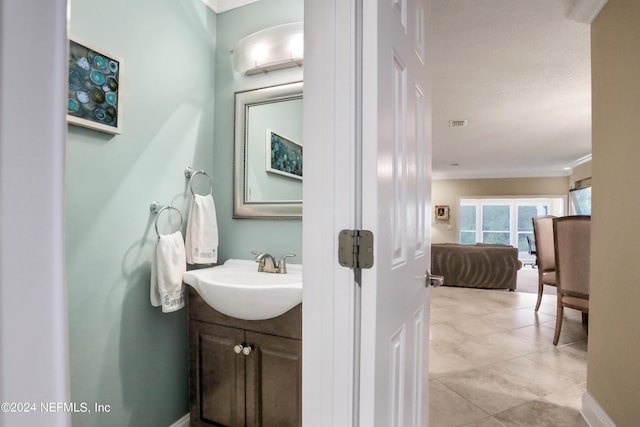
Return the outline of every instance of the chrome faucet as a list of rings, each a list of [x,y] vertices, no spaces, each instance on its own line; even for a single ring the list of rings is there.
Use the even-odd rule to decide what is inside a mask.
[[[271,254],[252,251],[252,254],[256,255],[255,261],[258,263],[258,272],[276,273],[276,267],[275,260]]]
[[[293,257],[297,256],[294,254],[289,254],[283,255],[280,259],[276,265],[275,260],[272,255],[256,251],[252,251],[252,254],[256,255],[255,261],[258,263],[258,272],[274,273],[285,274],[287,273],[286,264],[286,258]]]

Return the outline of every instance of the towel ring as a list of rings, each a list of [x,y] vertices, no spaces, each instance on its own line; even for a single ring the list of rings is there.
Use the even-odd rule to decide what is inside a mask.
[[[158,220],[162,212],[166,210],[174,210],[178,212],[180,219],[180,226],[179,230],[182,230],[183,224],[183,219],[182,214],[180,210],[170,205],[162,205],[157,202],[153,202],[150,206],[151,213],[156,214],[156,217],[154,225],[157,236],[160,238],[160,234],[158,228]]]
[[[207,177],[209,181],[209,185],[210,189],[209,193],[205,195],[211,195],[212,193],[213,185],[212,178],[203,170],[197,171],[190,167],[187,167],[184,172],[186,177],[189,179],[189,187],[192,194],[192,196],[196,194],[193,189],[192,184],[193,180],[196,175],[201,174]]]

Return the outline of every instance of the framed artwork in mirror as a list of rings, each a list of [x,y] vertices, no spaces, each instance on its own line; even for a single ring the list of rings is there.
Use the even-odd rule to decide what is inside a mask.
[[[121,89],[122,61],[113,55],[79,40],[74,38],[69,38],[68,79],[67,121],[72,124],[113,134],[120,134],[122,117],[121,104]]]
[[[270,173],[274,173],[294,179],[302,180],[303,176],[303,149],[302,145],[280,134],[275,132],[271,129],[266,129],[266,171]]]

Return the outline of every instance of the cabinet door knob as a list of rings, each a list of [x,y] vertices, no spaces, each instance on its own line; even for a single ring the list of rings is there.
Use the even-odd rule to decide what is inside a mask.
[[[239,354],[244,351],[243,350],[244,348],[242,344],[238,344],[234,346],[234,352],[237,354]]]
[[[252,352],[253,348],[253,346],[249,345],[250,346],[246,346],[242,349],[242,353],[246,356],[247,356]]]

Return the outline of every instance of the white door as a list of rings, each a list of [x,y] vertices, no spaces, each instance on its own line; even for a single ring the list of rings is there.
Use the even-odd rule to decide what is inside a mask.
[[[362,285],[361,357],[360,384],[360,426],[426,426],[428,422],[428,368],[429,288],[425,286],[425,272],[430,266],[430,171],[431,157],[430,92],[426,45],[429,8],[429,0],[380,0],[363,2],[363,76],[362,89],[363,155],[362,227],[373,231],[375,238],[375,264],[372,270],[363,270]]]

